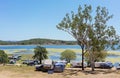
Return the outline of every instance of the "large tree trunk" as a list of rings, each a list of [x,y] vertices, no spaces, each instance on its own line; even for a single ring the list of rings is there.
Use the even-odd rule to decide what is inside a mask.
[[[42,64],[42,60],[38,60],[40,61],[40,64]]]
[[[82,70],[84,70],[84,48],[82,46]]]
[[[84,45],[82,44],[81,46],[81,44],[78,39],[78,43],[82,50],[82,70],[84,70]]]
[[[93,72],[94,70],[95,64],[93,59],[92,61],[91,59],[91,66]]]
[[[94,71],[95,65],[94,59],[94,55],[90,52],[90,56],[91,60],[90,58],[91,63],[91,67],[92,71]]]

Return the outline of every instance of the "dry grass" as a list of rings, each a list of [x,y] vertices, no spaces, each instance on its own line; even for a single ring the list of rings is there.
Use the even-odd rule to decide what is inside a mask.
[[[22,56],[21,59],[22,60],[34,59],[33,58],[33,54],[22,54],[24,55],[20,55]]]
[[[97,70],[93,72],[89,70],[91,69],[90,68],[86,68],[85,71],[82,71],[81,68],[73,69],[74,68],[70,69],[66,69],[63,73],[58,73],[48,74],[47,72],[35,71],[35,68],[30,66],[24,66],[20,67],[16,66],[0,66],[0,78],[120,78],[120,73],[119,69],[117,72],[117,70],[109,69],[95,69]]]

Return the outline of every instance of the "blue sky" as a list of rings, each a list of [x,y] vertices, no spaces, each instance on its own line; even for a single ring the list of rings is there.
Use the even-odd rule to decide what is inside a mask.
[[[46,38],[64,40],[74,40],[74,38],[65,32],[61,31],[56,28],[56,26],[62,19],[65,15],[66,13],[70,13],[72,11],[77,11],[79,5],[83,5],[82,6],[85,4],[92,5],[93,11],[95,11],[96,7],[99,5],[105,7],[109,10],[109,13],[114,15],[114,16],[108,23],[108,25],[113,25],[115,28],[118,34],[120,35],[120,4],[120,0],[0,0],[0,40],[24,40],[34,38]]]

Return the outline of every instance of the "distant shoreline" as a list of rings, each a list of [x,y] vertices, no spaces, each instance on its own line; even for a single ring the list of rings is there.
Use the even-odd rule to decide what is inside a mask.
[[[68,41],[62,40],[48,39],[39,38],[36,38],[27,40],[15,41],[4,41],[0,40],[0,45],[40,45],[38,44],[43,45],[75,45],[78,43],[75,41]]]

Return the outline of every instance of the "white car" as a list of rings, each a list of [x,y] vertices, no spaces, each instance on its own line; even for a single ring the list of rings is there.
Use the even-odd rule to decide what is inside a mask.
[[[120,68],[120,62],[116,62],[114,65],[117,70],[119,70]]]
[[[81,68],[82,66],[82,62],[72,61],[74,62],[71,62],[72,67],[75,68]],[[87,63],[84,62],[84,67],[87,67]]]

